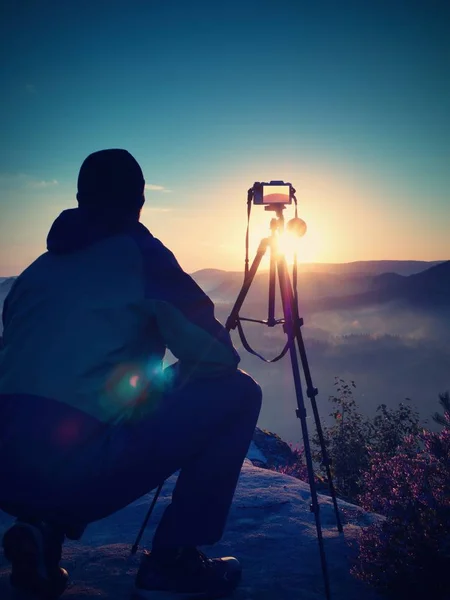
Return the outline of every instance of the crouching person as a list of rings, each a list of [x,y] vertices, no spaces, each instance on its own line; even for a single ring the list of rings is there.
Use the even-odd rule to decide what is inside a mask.
[[[180,471],[172,498],[156,530],[150,550],[144,551],[136,579],[136,591],[145,597],[168,593],[191,593],[220,598],[232,592],[241,578],[241,568],[236,558],[207,558],[197,546],[212,545],[221,539],[243,462],[261,409],[261,389],[248,375],[237,369],[239,358],[224,327],[215,318],[212,302],[180,267],[174,255],[139,222],[144,199],[144,178],[137,161],[125,150],[104,150],[90,155],[81,166],[78,181],[78,208],[66,210],[55,220],[47,239],[47,250],[17,278],[5,302],[3,312],[3,346],[0,351],[0,508],[18,519],[3,537],[3,552],[12,565],[11,584],[15,591],[39,600],[59,597],[67,587],[68,573],[59,566],[64,539],[79,539],[89,523],[107,517],[157,487],[171,474]],[[161,363],[168,348],[179,361],[165,371]]]

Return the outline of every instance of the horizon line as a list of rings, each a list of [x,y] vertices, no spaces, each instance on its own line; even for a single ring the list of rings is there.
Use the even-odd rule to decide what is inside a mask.
[[[310,266],[323,265],[333,265],[331,266],[376,263],[422,263],[426,264],[435,263],[442,263],[449,262],[450,258],[446,259],[427,260],[413,259],[378,259],[360,260],[341,262],[328,262],[312,261],[308,262],[304,261],[299,261],[298,264],[300,270],[302,265]],[[211,270],[227,272],[243,272],[245,268],[239,269],[226,269],[214,267],[201,267],[191,271],[185,271],[194,274],[203,271]],[[21,273],[13,275],[0,275],[0,279],[7,279],[17,277]],[[267,268],[258,270],[261,272],[270,270]],[[27,268],[26,266],[23,270]]]

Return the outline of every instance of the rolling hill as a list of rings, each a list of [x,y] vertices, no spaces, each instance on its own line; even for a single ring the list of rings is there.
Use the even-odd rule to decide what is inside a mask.
[[[367,263],[351,263],[344,265],[328,265],[330,272],[322,271],[322,267],[316,271],[304,271],[304,265],[299,265],[298,282],[298,290],[302,305],[309,313],[339,309],[352,309],[377,305],[393,301],[410,305],[426,307],[450,307],[450,261],[438,263],[423,263],[399,261],[375,261]],[[193,274],[194,278],[217,305],[233,304],[242,286],[243,280],[243,273],[215,270],[202,270]],[[246,303],[255,306],[267,303],[269,276],[268,270],[257,273],[249,291]],[[397,271],[382,271],[386,266],[398,267]],[[420,263],[421,270],[417,271]]]
[[[450,260],[434,266],[426,270],[416,274],[405,276],[394,273],[388,273],[374,277],[371,283],[371,289],[364,293],[345,296],[339,298],[333,297],[318,300],[316,310],[332,310],[340,308],[355,308],[393,302],[423,308],[450,308]]]

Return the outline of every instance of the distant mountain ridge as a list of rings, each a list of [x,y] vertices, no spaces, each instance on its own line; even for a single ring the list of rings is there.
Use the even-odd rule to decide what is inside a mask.
[[[402,275],[411,275],[417,273],[444,262],[446,260],[434,261],[396,260],[373,260],[369,261],[357,261],[345,263],[299,263],[299,270],[303,272],[331,273],[336,274],[375,275],[386,273],[396,273]],[[227,273],[242,276],[244,270],[233,271],[211,268],[205,268],[193,272],[192,275],[196,280],[201,280]],[[17,276],[0,276],[0,285],[8,281],[11,283]]]
[[[419,273],[405,276],[394,273],[386,273],[372,278],[372,289],[368,292],[336,298],[331,297],[319,300],[317,310],[333,310],[339,308],[354,308],[391,302],[398,302],[412,306],[427,308],[443,307],[450,308],[450,260],[434,266]]]
[[[299,263],[299,271],[306,273],[311,273],[350,274],[361,276],[373,275],[373,276],[385,273],[396,273],[400,275],[410,275],[418,273],[431,267],[445,262],[446,260],[434,261],[394,260],[374,260],[372,261],[357,261],[345,263]],[[224,273],[243,274],[243,271],[230,271],[210,268],[196,271],[192,274],[193,277],[202,279],[219,275]]]
[[[304,307],[310,311],[317,312],[339,309],[353,309],[395,301],[423,307],[450,307],[450,261],[360,261],[351,263],[321,264],[298,264],[298,291]],[[228,271],[217,269],[203,269],[193,273],[192,277],[217,305],[229,305],[235,302],[243,283],[244,275],[242,271]],[[257,272],[245,303],[258,304],[267,303],[269,274],[266,269]],[[14,281],[15,277],[0,278],[0,308]]]
[[[305,307],[314,312],[342,309],[352,309],[394,301],[424,307],[450,307],[450,261],[429,263],[416,261],[372,261],[368,263],[351,263],[344,265],[325,265],[324,268],[334,268],[338,271],[325,272],[321,270],[305,272],[303,264],[299,265],[298,284],[299,295]],[[243,282],[243,273],[206,269],[193,274],[194,278],[216,304],[229,304],[235,301]],[[256,304],[267,301],[269,276],[267,271],[257,272],[245,302]],[[396,271],[382,271],[385,266],[398,269]]]

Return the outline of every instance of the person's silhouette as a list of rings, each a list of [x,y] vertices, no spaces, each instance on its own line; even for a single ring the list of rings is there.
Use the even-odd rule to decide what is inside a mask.
[[[221,538],[240,472],[261,409],[261,390],[252,378],[237,368],[239,357],[225,328],[215,319],[213,303],[179,265],[172,253],[139,222],[145,184],[140,166],[126,150],[112,149],[90,154],[81,166],[78,181],[78,208],[66,210],[54,222],[47,239],[48,251],[31,264],[16,280],[5,301],[3,313],[4,337],[0,358],[0,508],[18,519],[2,538],[5,556],[12,564],[11,586],[29,592],[37,598],[57,597],[65,590],[68,574],[59,566],[64,538],[78,539],[88,524],[114,513],[158,486],[167,477],[180,470],[171,504],[165,511],[154,536],[151,551],[145,551],[136,579],[137,591],[194,592],[220,596],[232,591],[240,579],[240,567],[236,558],[209,559],[196,547],[213,544]],[[169,368],[162,369],[166,348],[179,360]]]

